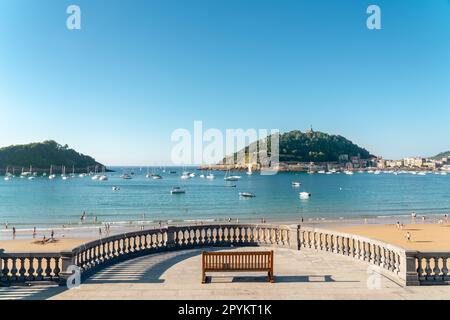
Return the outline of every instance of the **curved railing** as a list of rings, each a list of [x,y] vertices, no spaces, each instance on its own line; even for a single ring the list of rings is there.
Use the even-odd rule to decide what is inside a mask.
[[[379,241],[361,236],[317,228],[301,227],[297,225],[241,224],[227,224],[221,225],[211,224],[212,225],[176,226],[119,234],[86,243],[71,250],[58,253],[0,253],[0,281],[9,283],[14,282],[49,280],[64,283],[72,271],[71,266],[77,266],[84,277],[107,265],[139,256],[164,251],[204,247],[237,246],[272,246],[300,250],[306,248],[346,256],[363,261],[374,266],[383,274],[402,285],[411,285],[445,283],[450,281],[446,262],[450,257],[450,253],[422,253],[405,249]]]

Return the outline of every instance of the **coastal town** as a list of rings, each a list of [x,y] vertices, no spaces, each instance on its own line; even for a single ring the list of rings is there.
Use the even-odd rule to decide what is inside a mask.
[[[344,154],[339,156],[339,161],[331,162],[280,162],[276,170],[282,172],[303,172],[325,174],[329,174],[342,172],[350,174],[354,172],[363,172],[376,173],[385,172],[397,174],[408,172],[414,174],[425,174],[429,173],[446,174],[450,171],[450,157],[445,157],[438,159],[418,157],[408,157],[403,159],[395,160],[385,159],[381,157],[375,157],[368,159],[363,159],[358,156],[351,156]],[[252,164],[242,162],[233,165],[227,164],[207,165],[199,167],[202,170],[251,170],[256,171],[261,170],[261,165],[256,163]]]

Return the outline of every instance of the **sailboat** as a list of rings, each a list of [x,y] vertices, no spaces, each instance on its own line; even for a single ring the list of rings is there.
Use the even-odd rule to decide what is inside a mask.
[[[228,170],[224,178],[225,181],[237,181],[241,179],[241,176],[233,175],[229,175],[230,171],[231,170]]]
[[[12,179],[13,175],[12,176],[9,172],[9,166],[8,168],[7,166],[5,175],[4,180],[7,181],[8,181]]]
[[[108,180],[108,176],[105,174],[105,170],[106,170],[104,166],[103,165],[102,173],[103,174],[98,177],[99,182],[100,181],[106,181]]]
[[[65,166],[62,166],[62,175],[61,173],[62,180],[67,180],[68,178],[68,176],[66,174],[66,170]]]
[[[252,175],[253,174],[252,171],[252,165],[250,162],[248,165],[248,170],[246,174],[248,175]]]
[[[53,165],[51,165],[50,168],[48,179],[51,180],[55,179],[56,177],[56,176],[53,172]]]
[[[95,173],[92,177],[91,179],[94,180],[98,180],[100,176],[98,173],[98,165],[96,165],[95,168]]]

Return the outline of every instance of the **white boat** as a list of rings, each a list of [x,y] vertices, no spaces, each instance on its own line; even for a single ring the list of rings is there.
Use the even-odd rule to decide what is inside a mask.
[[[325,170],[322,170],[318,171],[318,174],[326,174],[326,171]]]
[[[162,176],[161,176],[157,174],[153,174],[152,177],[152,179],[157,180],[162,179]]]
[[[311,193],[305,192],[300,192],[299,195],[300,199],[305,200],[309,199],[311,197]]]
[[[98,180],[100,176],[101,175],[96,174],[92,176],[91,179],[94,180]]]
[[[13,177],[14,176],[10,173],[9,172],[9,167],[7,167],[5,174],[4,180],[6,181],[10,181]]]
[[[66,170],[65,166],[62,166],[62,172],[61,176],[62,180],[67,180],[68,178],[68,176],[66,176]]]
[[[377,170],[373,173],[376,175],[380,175],[381,173],[381,171],[379,170]]]
[[[206,175],[202,174],[198,177],[203,178],[205,178],[205,176]]]
[[[180,178],[183,180],[185,180],[190,179],[190,176],[186,174],[182,174]]]
[[[300,187],[301,186],[301,182],[300,182],[295,181],[290,184],[294,187]]]
[[[252,175],[253,174],[252,169],[252,164],[248,164],[248,171],[245,173],[248,175]]]
[[[237,181],[241,179],[241,176],[234,175],[228,176],[229,172],[228,170],[224,178],[225,181]]]
[[[445,176],[449,173],[446,172],[441,172],[440,175]]]
[[[98,178],[99,181],[107,181],[108,179],[107,175],[100,175]]]
[[[239,195],[240,197],[251,198],[256,197],[254,193],[248,192],[240,192]]]
[[[426,172],[422,171],[418,173],[417,174],[417,175],[424,176],[428,175],[427,174]]]
[[[185,192],[185,190],[180,187],[173,187],[170,192],[172,194],[184,194]]]
[[[114,191],[118,191],[121,189],[119,187],[115,186],[113,186],[112,189]]]
[[[121,175],[121,178],[127,180],[131,180],[132,178],[133,177],[129,174],[125,173]]]
[[[212,180],[215,179],[215,178],[214,174],[210,173],[207,175],[206,174],[206,179]]]
[[[189,177],[193,178],[197,175],[195,173],[191,173],[190,172]]]
[[[51,165],[49,172],[49,174],[48,179],[51,180],[55,179],[56,178],[56,174],[53,173],[53,165]]]
[[[343,172],[347,175],[353,175],[354,174],[353,171],[347,170]]]

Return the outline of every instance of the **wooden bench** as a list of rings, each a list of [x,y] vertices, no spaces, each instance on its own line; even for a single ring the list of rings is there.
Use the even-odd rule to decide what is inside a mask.
[[[273,273],[273,251],[248,251],[244,252],[202,252],[202,283],[206,283],[206,272],[267,272],[269,282],[274,282]]]

